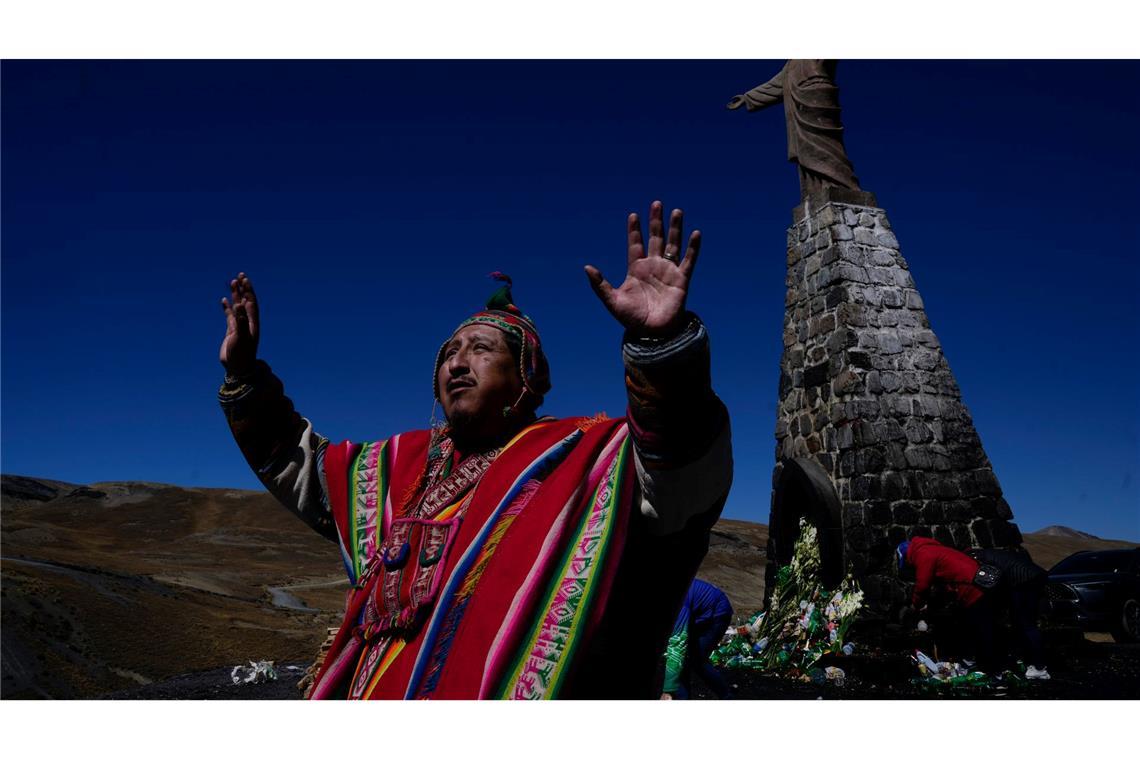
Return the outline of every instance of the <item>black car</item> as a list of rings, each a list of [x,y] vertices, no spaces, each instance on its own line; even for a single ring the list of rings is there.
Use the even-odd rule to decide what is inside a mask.
[[[1074,624],[1086,631],[1109,631],[1117,642],[1140,642],[1140,548],[1131,549],[1078,552],[1060,561],[1049,572],[1043,601],[1046,617],[1051,623]]]

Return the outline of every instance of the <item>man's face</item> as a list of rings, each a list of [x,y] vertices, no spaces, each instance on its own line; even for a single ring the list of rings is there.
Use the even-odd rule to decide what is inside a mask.
[[[456,333],[444,346],[443,357],[436,379],[445,416],[455,433],[471,438],[490,438],[502,433],[509,426],[502,409],[512,406],[518,400],[523,388],[517,363],[501,331],[490,326],[477,324],[465,327]]]

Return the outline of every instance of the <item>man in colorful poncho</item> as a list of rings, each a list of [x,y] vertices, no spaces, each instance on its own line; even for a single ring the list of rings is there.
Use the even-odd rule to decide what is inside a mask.
[[[250,279],[241,273],[231,284],[231,301],[221,299],[228,326],[219,355],[228,375],[218,397],[246,460],[273,495],[323,535],[339,544],[351,585],[343,623],[315,679],[312,698],[654,698],[662,690],[654,675],[682,598],[708,546],[708,534],[728,494],[732,467],[727,411],[710,387],[708,337],[701,321],[684,307],[701,240],[694,231],[682,259],[682,212],[672,212],[667,233],[659,201],[651,206],[647,247],[636,214],[628,219],[628,271],[624,283],[614,289],[592,265],[585,270],[598,297],[626,330],[623,345],[629,408],[625,419],[535,417],[550,386],[549,368],[534,323],[512,303],[508,280],[484,310],[461,323],[436,354],[434,391],[447,419],[446,427],[405,433],[372,443],[331,443],[294,410],[279,381],[255,355],[260,327],[258,307]]]

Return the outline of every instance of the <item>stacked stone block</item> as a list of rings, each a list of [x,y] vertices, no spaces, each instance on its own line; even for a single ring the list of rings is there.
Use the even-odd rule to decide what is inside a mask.
[[[952,374],[925,313],[923,303],[883,208],[824,200],[814,209],[810,200],[797,209],[787,246],[787,287],[776,434],[776,461],[797,457],[812,459],[829,473],[842,506],[844,559],[872,599],[891,604],[903,601],[903,589],[893,568],[893,547],[913,535],[928,535],[956,548],[1019,546],[1021,537]]]

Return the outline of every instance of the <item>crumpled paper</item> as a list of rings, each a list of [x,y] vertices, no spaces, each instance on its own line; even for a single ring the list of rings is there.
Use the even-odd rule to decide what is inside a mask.
[[[231,679],[234,685],[242,685],[252,683],[261,683],[277,679],[277,672],[274,666],[274,661],[267,661],[263,660],[258,662],[250,661],[248,666],[240,665],[234,667],[231,673]]]

